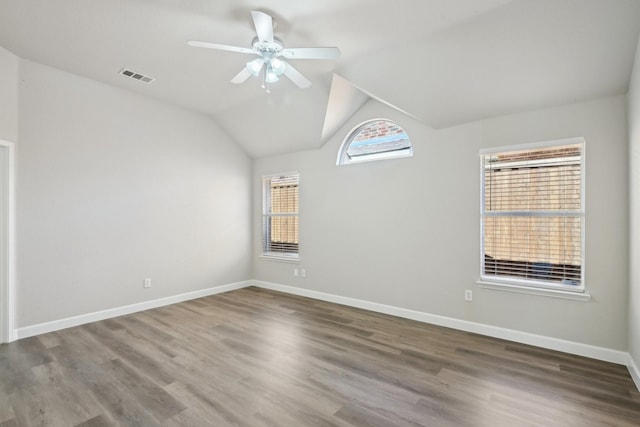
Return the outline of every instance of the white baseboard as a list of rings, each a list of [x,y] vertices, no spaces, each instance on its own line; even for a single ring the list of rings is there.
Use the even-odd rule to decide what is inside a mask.
[[[418,321],[507,340],[587,357],[628,366],[630,355],[626,352],[544,336],[478,323],[432,314],[346,297],[295,287],[268,282],[252,280],[254,286],[340,304]]]
[[[507,340],[601,360],[627,366],[636,386],[640,391],[640,370],[631,356],[626,352],[544,336],[473,322],[401,308],[373,302],[290,286],[263,281],[251,280],[201,290],[105,310],[20,328],[16,329],[13,334],[16,339],[20,339],[133,313],[190,300],[252,286],[268,289],[377,312],[427,323]]]
[[[67,318],[19,328],[15,331],[14,335],[16,339],[21,339],[80,325],[116,317],[185,301],[243,288],[251,285],[250,281],[239,282],[176,295],[105,310],[71,317]]]
[[[631,376],[635,384],[637,389],[640,391],[640,370],[638,366],[635,362],[632,356],[629,354],[627,366]]]

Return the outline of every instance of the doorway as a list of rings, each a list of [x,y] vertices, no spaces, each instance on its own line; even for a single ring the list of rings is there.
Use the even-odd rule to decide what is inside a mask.
[[[0,139],[0,344],[15,340],[15,313],[14,309],[15,295],[15,151],[14,144]]]

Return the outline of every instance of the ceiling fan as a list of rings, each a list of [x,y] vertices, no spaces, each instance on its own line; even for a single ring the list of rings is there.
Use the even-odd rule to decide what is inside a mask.
[[[300,88],[308,88],[312,83],[290,64],[280,58],[295,59],[334,59],[340,57],[340,50],[336,47],[300,48],[285,48],[283,43],[273,35],[273,20],[271,16],[261,11],[251,11],[257,35],[252,41],[250,48],[231,46],[199,41],[188,41],[190,46],[214,49],[257,55],[260,57],[246,63],[245,67],[232,79],[231,83],[239,84],[244,82],[251,76],[262,76],[262,87],[269,91],[269,83],[277,82],[283,74]]]

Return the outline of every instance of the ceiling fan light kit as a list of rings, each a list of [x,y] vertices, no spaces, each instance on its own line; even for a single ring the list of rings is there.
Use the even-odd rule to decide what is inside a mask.
[[[278,82],[279,78],[277,74],[274,70],[270,63],[266,68],[265,73],[265,78],[266,82],[271,83]]]
[[[286,62],[282,61],[277,58],[272,58],[269,65],[271,66],[275,74],[279,76],[283,74],[286,68]]]
[[[258,58],[248,62],[247,61],[246,68],[249,72],[249,73],[255,77],[257,77],[262,69],[264,64],[264,59],[262,58]]]
[[[247,62],[245,67],[232,79],[231,83],[238,84],[243,83],[252,76],[257,77],[262,76],[262,86],[269,93],[269,84],[279,81],[281,75],[285,75],[300,88],[307,88],[311,86],[311,82],[299,72],[290,64],[278,57],[301,59],[337,59],[340,55],[340,50],[336,47],[304,48],[284,48],[284,44],[280,40],[273,36],[273,18],[264,12],[256,11],[251,12],[257,35],[252,41],[250,48],[231,46],[199,41],[189,41],[188,45],[198,47],[258,55],[260,57]]]

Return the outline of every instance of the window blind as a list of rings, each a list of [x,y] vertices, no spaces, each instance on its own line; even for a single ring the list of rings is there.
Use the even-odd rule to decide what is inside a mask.
[[[299,203],[299,177],[297,172],[275,176],[263,177],[263,253],[275,255],[290,255],[298,253],[299,239],[298,207]]]
[[[495,278],[523,280],[529,285],[558,286],[581,289],[583,265],[583,143],[481,154],[483,196],[482,203],[482,244],[483,254],[481,275]]]

